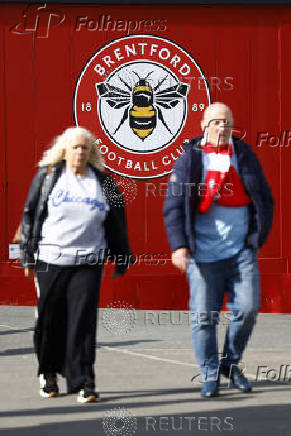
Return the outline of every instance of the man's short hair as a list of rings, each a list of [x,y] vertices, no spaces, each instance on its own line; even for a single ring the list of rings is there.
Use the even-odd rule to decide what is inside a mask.
[[[233,120],[233,115],[231,109],[225,104],[221,102],[215,102],[211,104],[205,109],[205,110],[203,114],[203,119],[202,117],[201,123],[202,129],[203,129],[208,126],[211,119],[211,113],[212,112],[218,107],[223,107],[226,109],[230,116],[231,125],[233,125],[234,119]],[[212,119],[216,119],[214,115],[214,117],[212,117]]]

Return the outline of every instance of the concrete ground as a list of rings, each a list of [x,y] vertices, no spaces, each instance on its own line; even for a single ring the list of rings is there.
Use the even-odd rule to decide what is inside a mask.
[[[32,342],[35,311],[33,307],[0,306],[0,384],[1,388],[0,405],[0,435],[15,436],[80,435],[84,436],[179,435],[219,434],[279,436],[291,435],[291,342],[290,327],[291,315],[260,315],[253,335],[244,356],[245,373],[253,380],[253,393],[243,394],[229,387],[224,378],[219,398],[208,400],[200,399],[199,371],[192,352],[188,312],[170,311],[137,311],[125,305],[122,311],[117,304],[112,309],[100,310],[97,338],[96,381],[103,400],[99,403],[82,404],[76,403],[76,395],[66,395],[64,379],[59,381],[61,396],[53,399],[40,399],[38,391],[37,369]],[[220,322],[218,338],[221,350],[227,322],[223,317]]]

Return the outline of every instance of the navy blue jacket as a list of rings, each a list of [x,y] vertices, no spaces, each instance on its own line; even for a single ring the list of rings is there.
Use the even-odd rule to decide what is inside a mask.
[[[192,256],[195,252],[195,214],[201,198],[199,194],[199,185],[202,181],[202,151],[200,145],[202,135],[189,141],[184,147],[184,152],[176,162],[168,183],[167,196],[163,208],[165,224],[170,245],[172,251],[185,247],[189,249]],[[247,247],[259,248],[264,244],[271,229],[273,218],[273,207],[274,203],[270,187],[267,182],[256,154],[251,151],[251,147],[238,138],[233,137],[234,150],[237,156],[238,172],[244,186],[252,201],[249,205],[250,213],[249,227],[245,242]]]

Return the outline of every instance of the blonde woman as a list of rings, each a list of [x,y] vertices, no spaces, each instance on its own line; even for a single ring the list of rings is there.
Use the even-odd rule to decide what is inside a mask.
[[[65,130],[55,141],[52,147],[46,151],[39,164],[39,170],[34,178],[25,204],[21,226],[20,241],[21,262],[26,277],[31,277],[34,273],[38,296],[38,316],[35,328],[34,343],[39,365],[38,372],[41,382],[40,393],[42,397],[54,397],[58,395],[57,374],[62,374],[66,379],[68,393],[78,393],[77,401],[83,403],[98,401],[100,397],[95,390],[94,364],[95,358],[96,314],[104,259],[109,256],[112,260],[119,258],[116,263],[114,277],[122,276],[126,271],[132,257],[129,246],[122,195],[109,175],[103,172],[103,162],[92,135],[87,129],[71,127]],[[119,202],[110,201],[118,195]],[[104,184],[111,187],[111,189],[104,189]]]

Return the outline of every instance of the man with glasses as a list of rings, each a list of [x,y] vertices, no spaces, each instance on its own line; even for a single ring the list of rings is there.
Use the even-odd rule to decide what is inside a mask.
[[[230,379],[233,386],[244,392],[251,392],[251,384],[243,374],[238,365],[253,329],[260,304],[260,278],[257,263],[257,251],[265,242],[272,226],[273,212],[273,198],[258,159],[247,144],[232,135],[232,129],[234,124],[232,112],[225,104],[216,102],[206,108],[201,124],[204,135],[190,140],[185,146],[185,152],[177,161],[169,179],[167,195],[164,206],[164,216],[167,233],[172,252],[172,262],[174,266],[186,273],[190,287],[190,304],[192,339],[194,351],[199,365],[203,382],[200,396],[207,398],[219,395],[220,374]],[[219,360],[216,336],[216,328],[225,293],[228,293],[228,307],[231,312],[231,318],[227,329],[222,356]]]

